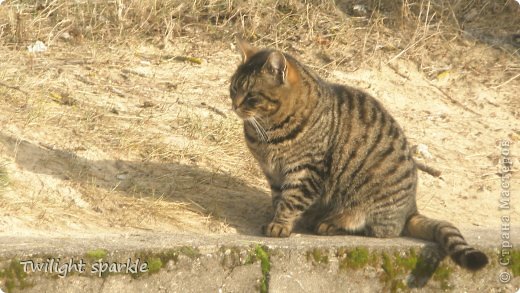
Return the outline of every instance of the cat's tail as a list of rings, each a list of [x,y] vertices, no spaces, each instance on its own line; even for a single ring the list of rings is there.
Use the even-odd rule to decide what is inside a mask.
[[[408,220],[405,228],[404,235],[438,243],[445,253],[451,257],[453,261],[462,267],[474,271],[479,270],[488,264],[488,257],[482,252],[468,245],[458,229],[449,222],[431,219],[417,213],[411,216]]]

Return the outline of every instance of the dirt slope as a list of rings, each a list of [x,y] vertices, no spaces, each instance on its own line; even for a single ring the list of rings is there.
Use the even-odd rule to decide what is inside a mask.
[[[229,78],[240,60],[229,35],[217,41],[194,34],[176,38],[166,46],[158,46],[152,41],[129,37],[125,42],[77,40],[56,36],[46,52],[30,54],[25,46],[3,45],[0,56],[0,163],[5,172],[0,198],[0,235],[67,236],[138,233],[142,231],[258,235],[260,226],[270,218],[270,196],[264,179],[243,143],[240,120],[230,111],[228,92]],[[362,88],[379,99],[401,124],[413,145],[423,144],[429,148],[429,153],[419,154],[417,158],[443,171],[442,180],[421,173],[418,200],[419,209],[429,216],[452,221],[463,230],[479,229],[496,231],[498,246],[501,215],[510,216],[512,224],[520,221],[516,194],[520,191],[518,179],[520,127],[520,86],[518,53],[474,38],[462,37],[443,46],[433,46],[423,58],[424,63],[403,56],[403,48],[386,53],[384,46],[367,62],[359,62],[357,52],[366,44],[330,44],[320,39],[314,43],[257,41],[258,45],[281,46],[329,80]],[[501,192],[500,140],[509,140],[513,172],[505,172],[511,185],[511,206],[508,210],[498,209]],[[330,63],[332,49],[343,54],[343,62]]]

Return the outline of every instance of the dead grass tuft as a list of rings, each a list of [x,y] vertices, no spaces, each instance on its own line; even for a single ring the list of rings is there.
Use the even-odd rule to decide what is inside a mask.
[[[7,163],[3,162],[0,161],[0,196],[2,193],[9,184],[9,178],[6,167]]]
[[[389,52],[390,61],[400,58],[420,58],[425,51],[437,46],[444,48],[454,41],[469,37],[501,47],[515,46],[514,34],[518,34],[520,6],[514,1],[464,0],[404,0],[400,1],[384,0],[358,1],[328,1],[324,0],[308,2],[287,0],[253,2],[229,0],[182,1],[178,0],[146,1],[63,1],[9,1],[0,8],[0,40],[7,46],[18,48],[40,39],[51,47],[60,39],[79,44],[85,40],[103,41],[108,43],[127,42],[129,37],[138,36],[152,41],[160,47],[172,46],[177,38],[204,39],[229,42],[238,33],[263,45],[292,49],[298,51],[309,45],[323,46],[329,65],[340,65],[352,59],[365,61]],[[351,52],[347,58],[343,51],[333,49],[347,44],[359,44],[357,50]]]

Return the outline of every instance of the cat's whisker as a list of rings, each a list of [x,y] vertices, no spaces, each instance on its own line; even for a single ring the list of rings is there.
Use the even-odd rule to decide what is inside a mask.
[[[245,122],[247,122],[251,124],[255,129],[256,132],[259,133],[259,129],[258,131],[256,124],[255,123],[254,117],[250,117],[245,120]]]
[[[263,136],[265,141],[267,142],[269,139],[267,132],[264,127],[263,127],[261,123],[258,122],[258,120],[262,121],[263,123],[263,119],[259,117],[254,116],[255,122],[256,120],[257,125]]]
[[[257,120],[255,116],[253,116],[249,118],[248,121],[252,124],[259,136],[262,141],[266,142],[268,141],[268,137],[266,132],[264,128],[262,126]]]
[[[258,127],[256,120],[254,120],[254,118],[250,120],[251,123],[255,129],[255,130],[257,133],[258,134],[259,134],[261,140],[263,141],[263,135],[262,137],[261,132]]]

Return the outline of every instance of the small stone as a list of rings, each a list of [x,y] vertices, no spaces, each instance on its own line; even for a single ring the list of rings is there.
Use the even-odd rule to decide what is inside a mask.
[[[413,148],[415,154],[420,156],[426,159],[430,159],[433,158],[432,154],[430,153],[427,145],[423,144],[419,144]]]
[[[38,40],[33,44],[29,45],[27,48],[29,52],[34,53],[39,53],[47,51],[47,47],[43,42]]]
[[[360,5],[358,4],[353,6],[353,11],[355,16],[363,16],[367,15],[367,7],[364,5]]]
[[[126,173],[119,173],[121,174],[117,174],[116,177],[118,180],[126,180],[128,178],[128,174]]]

